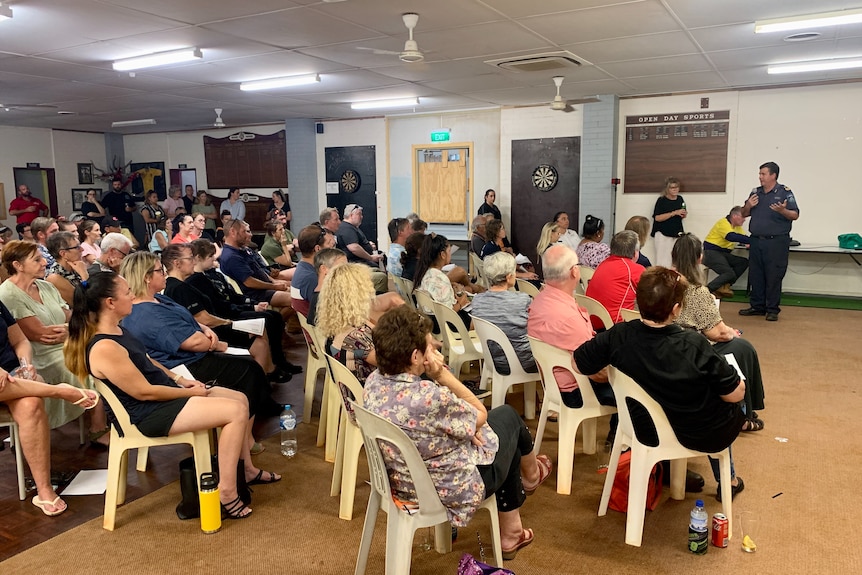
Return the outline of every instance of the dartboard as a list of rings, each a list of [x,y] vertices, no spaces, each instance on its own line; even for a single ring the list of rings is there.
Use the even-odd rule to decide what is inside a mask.
[[[360,175],[355,170],[346,170],[340,177],[339,183],[341,190],[346,193],[353,193],[360,187],[361,183]]]
[[[555,168],[550,165],[543,164],[536,167],[532,173],[532,184],[540,191],[547,192],[553,189],[556,185],[558,181],[558,174]]]

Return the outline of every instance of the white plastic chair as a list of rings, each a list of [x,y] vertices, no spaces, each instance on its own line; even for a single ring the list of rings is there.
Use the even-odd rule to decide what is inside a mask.
[[[441,324],[441,330],[445,346],[448,350],[448,364],[456,378],[460,378],[461,369],[464,364],[475,360],[482,361],[483,357],[482,346],[479,338],[475,331],[468,331],[460,315],[451,308],[438,302],[434,302],[435,315]],[[454,326],[455,332],[451,331]]]
[[[334,461],[335,457],[337,428],[337,417],[339,401],[332,405],[333,393],[332,387],[329,383],[329,371],[324,357],[325,349],[325,344],[315,326],[310,325],[304,315],[296,312],[308,347],[308,356],[305,374],[305,394],[303,414],[303,422],[310,423],[318,373],[320,369],[324,371],[323,388],[317,442],[318,447],[325,445],[325,461]]]
[[[325,358],[328,364],[331,379],[339,390],[339,400],[342,404],[341,414],[338,431],[337,448],[331,486],[330,496],[340,495],[339,519],[352,520],[358,466],[359,454],[363,444],[361,433],[352,416],[347,411],[350,399],[345,390],[349,391],[354,397],[353,404],[362,406],[363,396],[363,388],[354,374],[335,358],[327,354]]]
[[[587,286],[592,278],[595,271],[594,269],[588,266],[583,265],[579,265],[580,279],[578,288],[576,290],[577,293],[583,295],[586,293]]]
[[[489,287],[487,279],[484,274],[483,262],[481,258],[476,254],[474,252],[470,251],[469,255],[471,264],[477,278],[477,283],[485,288]]]
[[[443,344],[442,353],[447,357],[449,352],[446,342],[442,334],[442,330],[439,319],[436,315],[434,306],[435,302],[429,293],[422,289],[415,289],[413,293],[416,300],[418,311],[434,318],[437,323],[436,329],[432,333],[434,338]]]
[[[623,308],[620,310],[620,314],[623,320],[624,321],[639,320],[641,319],[641,315],[639,311],[627,309],[628,308]]]
[[[589,379],[573,370],[571,353],[529,336],[534,357],[540,369],[544,390],[544,400],[534,443],[534,454],[539,455],[549,410],[553,410],[559,413],[559,427],[557,477],[557,493],[570,496],[571,490],[575,442],[578,428],[583,423],[582,430],[583,452],[588,455],[596,452],[596,418],[616,413],[616,407],[602,405],[598,402]],[[582,408],[571,408],[564,405],[554,374],[554,367],[566,369],[575,377],[583,400]]]
[[[615,368],[609,366],[609,377],[612,384],[619,411],[619,425],[612,450],[598,514],[602,516],[606,514],[619,459],[624,446],[632,447],[625,540],[628,545],[641,546],[648,484],[651,471],[656,463],[663,460],[671,460],[670,495],[672,499],[683,500],[685,495],[686,460],[690,457],[703,456],[707,453],[686,448],[680,444],[661,406],[638,384],[628,376]],[[728,535],[733,535],[732,492],[729,449],[725,449],[717,453],[707,454],[720,459],[720,477],[722,501],[722,511],[728,519]],[[641,443],[633,426],[628,403],[629,399],[639,403],[646,409],[655,427],[659,445],[653,447]]]
[[[613,327],[614,323],[607,309],[597,300],[588,296],[579,294],[575,294],[575,298],[578,304],[586,309],[591,316],[597,316],[602,322],[606,329]]]
[[[440,553],[451,551],[451,529],[446,511],[438,496],[431,477],[414,443],[399,427],[355,404],[354,409],[364,440],[372,484],[355,571],[355,575],[365,575],[374,530],[379,510],[387,513],[385,575],[409,575],[412,556],[412,542],[417,529],[435,526],[435,548]],[[418,508],[407,511],[394,502],[382,451],[379,446],[378,439],[394,445],[401,454],[408,468],[418,496]],[[483,502],[480,507],[487,510],[491,516],[493,556],[498,567],[503,565],[496,497],[492,495]]]
[[[414,287],[412,281],[392,274],[389,274],[397,290],[405,301],[411,308],[416,309],[416,304],[413,295]]]
[[[528,295],[532,298],[539,294],[539,289],[532,283],[524,279],[516,278],[516,284],[518,291],[519,291]]]
[[[114,530],[117,506],[125,502],[128,462],[128,450],[132,449],[186,443],[192,446],[194,452],[195,466],[198,482],[201,473],[212,471],[210,440],[209,430],[180,433],[172,436],[158,437],[149,437],[144,435],[130,421],[128,413],[107,384],[94,378],[95,387],[104,400],[109,404],[116,420],[125,435],[120,436],[116,424],[111,425],[108,459],[108,472],[103,528],[107,530]],[[146,459],[139,456],[137,470],[141,472],[145,471]]]
[[[14,456],[16,460],[16,466],[19,500],[24,501],[26,497],[26,493],[25,478],[23,468],[23,455],[19,435],[19,430],[17,422],[13,418],[11,412],[4,403],[0,403],[0,427],[8,427],[10,439],[10,447],[14,449]]]
[[[492,381],[492,408],[500,406],[505,404],[505,399],[510,387],[517,384],[524,383],[525,419],[535,419],[536,391],[536,384],[541,378],[538,372],[529,373],[524,370],[509,339],[499,327],[485,320],[471,316],[476,331],[481,341],[484,359],[482,384],[490,377]],[[498,372],[494,363],[489,342],[494,342],[502,348],[511,374],[505,375]]]

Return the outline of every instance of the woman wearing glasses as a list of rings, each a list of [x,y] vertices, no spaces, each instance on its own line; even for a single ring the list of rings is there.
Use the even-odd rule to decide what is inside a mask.
[[[68,334],[67,323],[71,314],[69,307],[52,284],[42,279],[45,275],[46,261],[39,251],[36,244],[22,241],[11,241],[4,247],[1,263],[10,277],[0,285],[0,298],[11,313],[32,348],[32,365],[45,381],[52,384],[67,383],[79,387],[90,387],[89,380],[78,380],[65,366],[63,355],[63,346]],[[49,428],[57,428],[79,417],[83,412],[82,408],[65,401],[51,398],[45,400]],[[95,409],[91,429],[91,440],[96,441],[104,436],[100,434],[106,427],[104,409]]]
[[[203,225],[201,237],[206,237],[212,240],[215,240],[216,222],[218,218],[215,207],[211,202],[206,190],[198,190],[195,203],[192,207],[192,215],[194,216],[196,227],[198,226],[198,217],[203,217]]]
[[[56,288],[65,302],[71,307],[75,287],[88,278],[87,264],[82,258],[82,248],[80,243],[72,232],[57,232],[48,238],[46,243],[49,252],[55,259],[55,263],[47,271],[46,280]]]
[[[124,259],[120,272],[131,288],[134,306],[122,321],[122,326],[142,344],[151,358],[170,369],[182,364],[200,381],[217,380],[218,385],[241,391],[248,399],[249,420],[247,428],[248,447],[253,446],[252,428],[255,415],[260,412],[275,414],[281,409],[271,398],[271,388],[263,369],[249,356],[244,357],[224,353],[228,346],[208,327],[198,322],[187,309],[160,293],[166,288],[166,271],[158,256],[149,252],[136,252]],[[249,482],[268,483],[278,481],[280,477],[262,472],[246,460],[246,475]]]

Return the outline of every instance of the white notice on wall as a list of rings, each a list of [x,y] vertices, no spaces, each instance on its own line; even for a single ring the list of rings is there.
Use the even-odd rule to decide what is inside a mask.
[[[337,182],[326,182],[326,193],[329,194],[338,194],[339,192],[339,183]]]

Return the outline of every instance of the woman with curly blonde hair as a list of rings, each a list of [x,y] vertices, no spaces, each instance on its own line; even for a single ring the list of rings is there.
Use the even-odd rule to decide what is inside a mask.
[[[376,356],[371,334],[374,323],[371,318],[372,302],[375,296],[375,290],[371,278],[369,267],[361,264],[343,264],[329,271],[321,288],[317,309],[317,326],[327,338],[327,344],[330,353],[349,368],[363,385],[366,379],[377,366]]]

